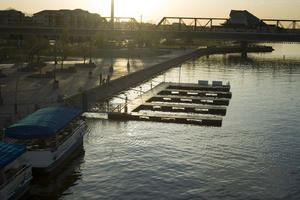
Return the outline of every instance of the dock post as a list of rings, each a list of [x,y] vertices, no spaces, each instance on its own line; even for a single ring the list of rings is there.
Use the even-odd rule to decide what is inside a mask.
[[[1,90],[1,84],[0,86],[0,106],[4,104],[4,103]]]
[[[110,109],[109,100],[106,100],[107,110],[107,112],[110,112]]]
[[[14,113],[17,114],[18,114],[18,106],[16,102],[14,105]]]
[[[125,107],[124,110],[125,108],[125,113],[128,113],[128,97],[126,95],[125,100]]]
[[[247,52],[248,42],[244,41],[241,42],[242,55],[242,59],[246,59],[247,57]]]
[[[99,79],[99,84],[101,87],[102,83],[102,73],[100,73],[99,77],[100,81]]]

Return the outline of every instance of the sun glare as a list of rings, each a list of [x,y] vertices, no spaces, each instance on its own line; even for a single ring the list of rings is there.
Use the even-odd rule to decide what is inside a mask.
[[[148,16],[152,14],[156,5],[156,0],[149,1],[143,0],[115,0],[115,16],[124,17],[135,17],[136,19],[140,19],[140,16]]]

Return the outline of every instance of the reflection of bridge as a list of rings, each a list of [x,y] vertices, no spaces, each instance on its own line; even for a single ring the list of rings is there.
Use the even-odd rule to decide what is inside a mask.
[[[166,37],[170,36],[180,38],[192,38],[205,39],[228,40],[247,41],[268,42],[300,42],[300,20],[261,19],[258,26],[249,28],[245,27],[230,27],[222,26],[230,19],[224,18],[195,18],[173,17],[165,17],[155,26],[146,26],[137,22],[134,18],[118,17],[114,17],[115,24],[113,29],[110,25],[95,29],[81,28],[67,28],[71,37],[78,38],[89,39],[99,33],[104,33],[114,37],[129,38],[134,36],[137,32],[149,34],[155,34],[161,37]],[[8,35],[13,39],[19,39],[26,35],[35,35],[45,37],[49,39],[54,39],[58,37],[65,28],[61,27],[31,26],[2,26],[0,29],[0,34],[4,35]],[[111,17],[107,17],[106,20],[111,21]]]

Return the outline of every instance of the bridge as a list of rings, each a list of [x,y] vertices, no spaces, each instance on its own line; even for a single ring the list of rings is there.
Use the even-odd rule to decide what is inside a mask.
[[[138,33],[142,33],[152,35],[157,35],[162,38],[171,36],[178,38],[200,39],[211,40],[222,40],[256,42],[300,42],[300,20],[276,19],[261,19],[259,24],[255,27],[241,27],[223,26],[231,19],[225,18],[202,18],[180,17],[165,17],[156,25],[147,25],[139,23],[133,18],[125,17],[114,17],[115,24],[114,27],[109,26],[110,23],[100,28],[74,28],[39,26],[34,25],[28,26],[0,26],[0,35],[8,35],[12,39],[21,39],[27,35],[34,35],[44,37],[48,39],[54,39],[58,38],[62,31],[67,29],[71,37],[75,38],[90,39],[94,37],[99,33],[103,33],[113,37],[124,38],[132,38]],[[112,17],[105,17],[106,21],[111,21]]]

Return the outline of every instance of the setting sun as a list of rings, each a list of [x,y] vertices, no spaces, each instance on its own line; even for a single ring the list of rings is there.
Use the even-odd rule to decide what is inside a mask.
[[[115,0],[114,5],[115,3],[115,16],[130,17],[135,17],[136,19],[140,19],[140,16],[148,16],[154,13],[155,11],[155,7],[158,3],[160,1],[156,0],[152,0],[151,2],[147,1],[135,0]]]

